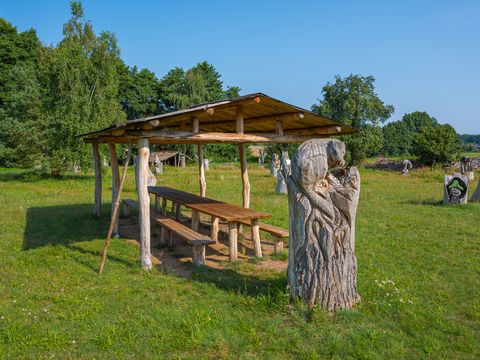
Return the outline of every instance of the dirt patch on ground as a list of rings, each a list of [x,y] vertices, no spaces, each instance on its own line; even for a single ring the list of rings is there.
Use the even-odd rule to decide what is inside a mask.
[[[160,247],[159,240],[159,230],[152,228],[151,241],[153,262],[155,266],[159,266],[167,273],[181,276],[190,279],[192,274],[192,247],[187,244],[180,238],[174,235],[172,248]],[[226,224],[220,224],[219,229],[219,241],[215,244],[208,246],[206,252],[206,266],[216,269],[224,269],[229,266],[228,245],[228,230]],[[120,218],[119,229],[120,235],[128,241],[138,244],[138,220],[136,217]],[[242,259],[246,260],[254,256],[253,244],[250,237],[249,227],[244,227],[243,237],[238,240],[238,256],[240,260]],[[280,271],[284,271],[287,266],[287,262],[273,259],[266,259],[255,264],[260,268],[266,268]],[[262,251],[264,255],[269,255],[273,253],[273,243],[266,242],[262,242]],[[202,222],[199,228],[200,233],[210,234],[210,227],[207,223]],[[188,227],[190,223],[190,218],[182,218],[181,222]]]

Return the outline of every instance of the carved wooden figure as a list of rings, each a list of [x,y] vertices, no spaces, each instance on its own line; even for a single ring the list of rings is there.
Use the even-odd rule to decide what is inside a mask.
[[[405,176],[407,176],[409,172],[409,170],[411,170],[413,166],[410,160],[406,159],[402,161],[402,169],[401,174]]]
[[[279,159],[278,154],[274,153],[270,162],[270,176],[275,177],[276,177],[279,169]]]
[[[444,204],[466,204],[468,197],[468,186],[469,180],[468,176],[459,174],[455,174],[451,175],[444,175]]]
[[[329,173],[329,168],[344,165],[345,143],[335,139],[312,139],[302,144],[298,149],[291,163],[290,175],[286,174],[289,198],[290,236],[288,277],[292,298],[304,300],[309,306],[318,305],[329,310],[349,308],[360,301],[356,283],[357,271],[357,263],[355,253],[355,221],[360,189],[360,177],[357,168],[341,169],[333,173]]]

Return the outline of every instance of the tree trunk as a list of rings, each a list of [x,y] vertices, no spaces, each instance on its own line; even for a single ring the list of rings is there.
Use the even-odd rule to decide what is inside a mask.
[[[355,220],[360,188],[360,178],[358,170],[354,167],[340,170],[333,174],[328,172],[329,167],[343,165],[345,146],[341,141],[332,139],[313,139],[302,144],[298,149],[291,164],[291,175],[286,174],[289,198],[290,234],[289,261],[289,281],[292,298],[304,300],[309,306],[318,305],[329,310],[349,308],[361,300],[356,287],[357,265],[354,246],[355,238]]]

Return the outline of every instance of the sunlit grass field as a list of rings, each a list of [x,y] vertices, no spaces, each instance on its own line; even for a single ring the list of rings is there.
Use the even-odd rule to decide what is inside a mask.
[[[110,177],[107,169],[104,177],[103,216],[99,221],[92,218],[93,182],[92,174],[55,179],[46,178],[21,170],[0,170],[0,358],[290,358],[363,358],[367,359],[430,358],[478,358],[480,354],[480,204],[443,207],[443,175],[441,171],[414,171],[407,177],[394,173],[361,169],[361,194],[357,218],[356,254],[358,261],[358,287],[363,301],[354,309],[333,314],[317,309],[309,311],[300,304],[290,304],[285,273],[266,269],[257,261],[242,261],[223,270],[203,269],[196,271],[192,280],[164,273],[159,267],[150,272],[140,271],[138,245],[117,238],[112,241],[104,274],[99,277],[97,270],[108,226],[110,207]],[[269,222],[288,228],[287,196],[274,194],[275,180],[253,163],[250,167],[252,208],[273,214]],[[238,167],[212,166],[207,175],[207,197],[241,204],[241,181]],[[185,169],[165,168],[165,174],[158,177],[158,185],[166,185],[197,193],[198,186],[196,166]],[[134,175],[130,172],[124,196],[135,198]],[[470,189],[470,196],[478,185],[476,179]]]

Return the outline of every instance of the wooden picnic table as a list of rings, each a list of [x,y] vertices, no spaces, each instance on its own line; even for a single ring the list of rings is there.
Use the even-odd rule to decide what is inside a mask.
[[[163,198],[161,213],[166,213],[166,201],[169,200],[176,204],[177,221],[179,217],[181,205],[192,210],[192,228],[198,231],[199,213],[204,213],[211,216],[212,228],[211,236],[213,240],[218,241],[218,230],[219,220],[227,222],[229,231],[229,251],[230,261],[236,261],[238,258],[237,248],[238,238],[238,224],[242,221],[251,221],[252,237],[255,254],[261,256],[260,234],[259,223],[258,219],[263,218],[271,217],[271,214],[256,211],[239,206],[200,196],[165,186],[160,186],[156,187],[149,187],[148,191],[156,197],[155,203],[157,208],[159,205],[157,199]]]

